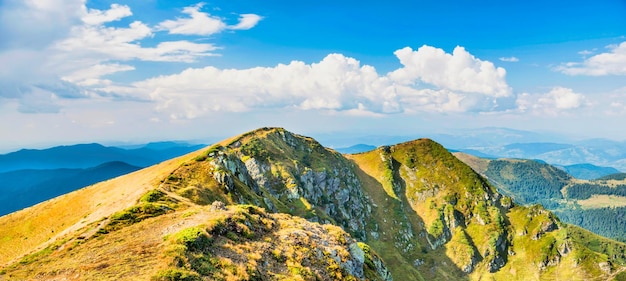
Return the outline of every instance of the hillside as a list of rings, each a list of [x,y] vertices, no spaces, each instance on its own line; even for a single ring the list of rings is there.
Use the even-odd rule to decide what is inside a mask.
[[[214,279],[241,280],[347,280],[351,279],[390,280],[447,280],[515,279],[520,280],[559,279],[565,280],[610,279],[623,270],[625,245],[562,223],[553,214],[539,206],[526,207],[515,205],[509,197],[503,196],[482,177],[435,142],[424,138],[363,153],[345,156],[322,146],[315,140],[277,128],[263,128],[221,142],[210,147],[112,180],[94,185],[0,218],[0,247],[0,264],[6,264],[0,277],[11,280],[37,276],[43,279],[120,280],[125,279],[184,280]]]
[[[108,147],[98,144],[84,144],[68,146],[61,146],[40,150],[26,149],[6,154],[0,156],[0,216],[41,202],[92,184],[132,172],[144,167],[194,151],[206,145],[191,145],[186,143],[172,142],[159,142],[125,148],[113,147]]]
[[[620,171],[614,168],[610,167],[603,167],[585,163],[583,164],[578,164],[563,166],[563,169],[568,173],[574,177],[580,179],[588,180],[597,179],[602,177],[620,173]]]
[[[583,180],[574,178],[560,169],[551,165],[532,160],[516,159],[484,159],[461,153],[455,153],[456,156],[477,171],[482,174],[504,194],[511,196],[517,202],[524,205],[540,204],[557,214],[563,221],[583,227],[595,233],[614,239],[626,242],[626,235],[624,231],[626,224],[626,182],[621,174],[616,174],[593,180]]]
[[[0,216],[25,208],[55,197],[98,182],[139,170],[141,168],[118,161],[105,163],[88,169],[63,169],[41,170],[22,170],[0,173]]]
[[[206,145],[193,145],[182,143],[161,142],[163,143],[151,143],[137,148],[127,149],[105,146],[96,143],[88,144],[81,144],[65,146],[60,146],[44,149],[23,149],[18,151],[0,155],[0,173],[5,172],[28,169],[33,170],[68,169],[88,169],[108,162],[121,161],[133,166],[145,167],[197,150]]]

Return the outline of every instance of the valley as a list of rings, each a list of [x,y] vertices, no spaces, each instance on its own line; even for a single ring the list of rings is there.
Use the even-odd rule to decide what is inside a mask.
[[[485,177],[504,194],[510,196],[517,202],[524,205],[540,204],[554,212],[565,222],[575,224],[604,236],[622,241],[626,241],[624,230],[626,226],[626,219],[623,215],[626,211],[626,181],[621,173],[611,175],[592,180],[576,179],[559,168],[539,161],[520,159],[490,159],[480,158],[462,153],[455,153],[456,156]]]

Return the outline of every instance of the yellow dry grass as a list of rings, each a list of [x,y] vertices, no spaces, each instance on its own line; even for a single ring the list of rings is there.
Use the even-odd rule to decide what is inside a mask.
[[[63,195],[8,215],[0,217],[0,266],[5,265],[27,254],[44,248],[51,242],[56,241],[68,233],[75,231],[112,214],[118,211],[134,205],[143,194],[159,185],[160,181],[186,161],[190,160],[203,153],[204,149],[140,170],[130,174],[106,181]]]
[[[613,195],[601,195],[593,194],[590,199],[582,200],[578,200],[577,202],[582,208],[587,209],[601,208],[610,207],[622,207],[626,206],[626,197]]]
[[[477,157],[472,155],[460,152],[451,153],[454,155],[454,156],[469,166],[473,169],[478,173],[480,174],[484,174],[487,170],[490,160],[482,158]]]

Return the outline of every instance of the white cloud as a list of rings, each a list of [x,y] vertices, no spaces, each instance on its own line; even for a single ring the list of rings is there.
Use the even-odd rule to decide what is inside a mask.
[[[105,79],[106,75],[135,69],[133,61],[194,62],[204,56],[214,56],[219,47],[209,43],[198,43],[186,40],[168,41],[159,40],[160,32],[140,21],[134,21],[123,27],[108,25],[112,22],[133,16],[131,9],[127,5],[112,4],[108,9],[102,10],[87,8],[85,0],[74,0],[60,1],[44,0],[38,1],[30,0],[24,1],[8,0],[0,4],[0,33],[4,39],[0,41],[0,88],[0,104],[10,99],[18,100],[23,99],[26,104],[33,104],[33,96],[41,97],[56,96],[57,99],[41,98],[41,103],[35,107],[19,106],[22,112],[51,112],[57,109],[57,105],[51,105],[48,109],[40,110],[46,102],[58,103],[60,98],[91,97],[99,93],[105,93],[112,97],[122,97],[117,93],[113,93],[112,89],[124,89],[113,81]],[[235,29],[245,29],[253,27],[261,18],[251,14],[244,14]],[[155,45],[147,47],[142,42],[147,39],[157,41]],[[185,11],[191,13],[194,7],[188,7]],[[219,30],[231,27],[226,25]]]
[[[520,111],[525,112],[546,113],[555,115],[561,112],[580,108],[586,105],[586,98],[583,94],[575,93],[572,89],[561,87],[556,87],[544,94],[534,94],[524,93],[519,95],[516,102]]]
[[[357,60],[338,54],[331,54],[318,63],[308,64],[298,61],[265,68],[259,67],[239,70],[235,69],[218,69],[214,67],[208,67],[197,69],[188,69],[179,74],[158,77],[135,83],[134,87],[147,91],[143,93],[159,103],[159,110],[171,112],[177,118],[194,118],[211,111],[242,111],[258,108],[298,108],[304,110],[342,110],[359,109],[374,112],[392,113],[400,110],[393,86],[387,78],[379,76],[372,66],[361,66]]]
[[[202,43],[193,43],[185,40],[177,41],[165,41],[160,43],[155,47],[142,47],[138,42],[146,37],[153,36],[152,29],[140,21],[135,21],[130,24],[128,28],[119,28],[107,27],[103,25],[86,25],[73,28],[70,37],[57,43],[55,47],[62,51],[70,57],[74,58],[79,57],[85,57],[97,59],[101,61],[116,60],[130,60],[137,59],[147,61],[194,62],[198,56],[214,55],[208,52],[218,49],[212,44]]]
[[[158,30],[166,30],[171,34],[196,35],[202,35],[206,36],[222,32],[227,29],[238,30],[244,30],[251,29],[263,18],[255,14],[244,14],[240,15],[239,23],[232,26],[227,25],[221,18],[199,11],[204,5],[204,3],[200,3],[193,6],[190,6],[183,9],[183,13],[184,13],[190,16],[187,18],[178,18],[175,20],[167,20],[160,23],[157,27]]]
[[[505,62],[519,62],[519,58],[513,56],[511,57],[500,57],[499,60]]]
[[[0,52],[9,49],[35,49],[39,50],[46,47],[50,43],[66,35],[71,26],[80,23],[80,17],[83,13],[84,0],[67,0],[63,1],[43,0],[4,0],[0,2],[0,34],[2,34],[2,40],[0,40]]]
[[[162,76],[135,83],[124,91],[141,99],[148,97],[158,103],[157,110],[169,113],[171,118],[195,118],[214,112],[238,112],[266,108],[288,108],[306,110],[325,110],[341,112],[350,115],[376,115],[381,114],[429,112],[477,112],[505,110],[494,94],[470,93],[444,87],[438,89],[422,88],[412,84],[397,82],[400,69],[383,76],[378,74],[373,66],[360,64],[356,59],[337,54],[330,54],[318,63],[307,64],[297,61],[272,67],[260,67],[245,69],[219,69],[214,67],[190,68],[176,75]],[[434,77],[453,73],[448,70],[429,65],[428,73]],[[458,75],[447,79],[464,79],[463,74],[454,73]],[[478,61],[488,66],[488,62]],[[474,77],[482,74],[469,75]]]
[[[95,9],[89,9],[87,13],[80,19],[85,23],[89,25],[99,25],[105,23],[119,20],[125,17],[131,16],[132,13],[129,7],[125,5],[111,4],[110,9],[106,11],[103,11]]]
[[[592,56],[586,59],[581,63],[573,62],[565,63],[555,69],[565,74],[572,75],[602,76],[611,75],[626,75],[626,42],[622,42],[621,44],[614,46],[608,46],[610,51]]]
[[[417,82],[421,82],[433,85],[442,89],[446,89],[468,93],[477,93],[487,95],[494,97],[506,97],[511,95],[511,90],[505,80],[506,72],[503,68],[494,66],[494,64],[488,61],[483,61],[474,57],[462,47],[457,46],[451,55],[440,49],[425,45],[415,51],[408,47],[399,50],[394,53],[400,60],[403,67],[391,73],[390,76],[394,81],[404,84],[409,84]]]
[[[597,49],[595,48],[591,50],[587,50],[579,51],[578,54],[584,57],[588,56],[595,53]]]
[[[86,86],[91,86],[103,84],[110,84],[110,81],[97,79],[103,76],[123,71],[130,71],[135,69],[134,66],[115,63],[111,63],[109,64],[100,64],[94,65],[85,69],[82,69],[68,75],[69,76],[62,77],[62,79],[79,85]]]
[[[233,26],[229,27],[229,29],[238,30],[247,30],[252,28],[257,25],[257,24],[262,18],[261,16],[254,14],[244,14],[240,15],[239,23]]]

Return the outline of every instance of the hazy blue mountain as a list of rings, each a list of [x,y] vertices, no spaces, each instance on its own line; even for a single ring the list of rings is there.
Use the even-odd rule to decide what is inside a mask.
[[[461,152],[469,154],[478,157],[483,158],[494,159],[499,157],[492,155],[480,152],[480,151],[472,149],[450,149],[451,152]]]
[[[134,166],[143,167],[149,166],[168,159],[194,151],[205,145],[197,145],[181,144],[177,145],[149,144],[139,148],[129,149],[125,149],[117,147],[109,147],[99,144],[93,143],[91,144],[82,144],[66,146],[61,146],[44,149],[24,149],[11,153],[0,155],[0,172],[14,171],[28,169],[59,169],[63,168],[78,169],[83,169],[96,166],[107,162],[120,161],[127,163]]]
[[[553,165],[566,166],[584,164],[590,164],[601,167],[613,168],[618,171],[626,171],[626,144],[608,140],[595,139],[586,141],[569,143],[536,142],[524,143],[514,143],[505,145],[476,147],[456,148],[460,151],[466,152],[483,158],[487,155],[498,158],[510,158],[539,159]],[[601,172],[602,175],[607,175],[616,171]],[[594,175],[577,175],[585,178],[589,178]],[[574,167],[574,169],[578,169],[582,167]]]
[[[468,149],[477,148],[498,146],[502,146],[514,143],[553,142],[565,142],[567,139],[561,136],[550,134],[496,127],[488,127],[484,128],[470,129],[460,130],[456,130],[450,133],[440,134],[427,134],[422,137],[427,137],[439,142],[446,147],[458,149],[464,148]]]
[[[376,146],[364,144],[359,144],[348,147],[339,148],[333,149],[341,153],[346,154],[351,154],[365,152],[370,151],[377,148],[376,147]]]
[[[614,168],[610,167],[606,167],[598,166],[592,164],[586,163],[578,164],[563,166],[562,167],[565,171],[574,177],[580,179],[586,179],[588,180],[600,178],[608,175],[617,174],[621,172]]]
[[[4,215],[75,190],[98,182],[122,175],[141,169],[141,167],[133,166],[123,162],[117,161],[102,164],[92,168],[82,169],[22,170],[0,173],[0,216]]]
[[[95,183],[115,177],[200,149],[206,145],[195,145],[179,142],[157,142],[141,145],[122,147],[110,147],[99,144],[82,144],[66,146],[61,146],[45,149],[24,149],[11,153],[0,155],[0,216],[35,204]]]
[[[614,174],[608,175],[595,179],[598,180],[617,180],[621,181],[626,180],[626,173],[616,173]]]

